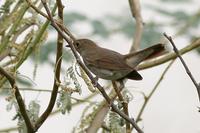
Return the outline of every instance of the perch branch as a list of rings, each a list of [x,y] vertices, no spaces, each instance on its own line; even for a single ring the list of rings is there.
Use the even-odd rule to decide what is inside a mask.
[[[113,87],[121,103],[122,104],[124,113],[128,116],[129,116],[128,105],[127,101],[126,103],[121,93],[121,91],[119,87],[117,85],[115,81],[112,81]],[[130,127],[130,123],[128,122],[126,122],[126,133],[130,133],[131,132]]]

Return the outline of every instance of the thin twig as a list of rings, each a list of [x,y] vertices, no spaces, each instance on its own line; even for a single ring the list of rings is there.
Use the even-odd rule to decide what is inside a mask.
[[[26,108],[22,97],[16,84],[15,78],[12,76],[1,67],[0,68],[0,74],[6,77],[13,89],[14,94],[18,104],[20,112],[25,122],[27,129],[28,133],[32,133],[34,132],[34,128],[30,120],[26,111]]]
[[[29,5],[30,6],[38,13],[43,16],[43,17],[48,18],[48,16],[35,6],[36,5],[32,3],[31,0],[26,0],[26,1]]]
[[[92,82],[92,83],[96,83],[96,80],[95,79],[86,67],[82,62],[76,51],[76,50],[72,43],[67,36],[66,36],[55,22],[51,14],[46,2],[43,0],[42,1],[42,2],[48,15],[52,25],[57,31],[68,43],[76,59],[79,64],[83,69],[86,73]],[[98,85],[96,85],[99,90],[102,94],[108,103],[109,104],[111,105],[113,111],[117,113],[123,118],[131,123],[134,128],[140,133],[144,133],[143,132],[135,122],[134,120],[130,118],[125,114],[118,109],[112,102],[108,95],[106,93],[103,87],[98,83],[96,84]]]
[[[165,32],[164,35],[169,41],[172,45],[173,47],[173,49],[176,54],[180,60],[184,67],[186,71],[186,72],[192,81],[195,86],[197,90],[199,100],[200,102],[200,86],[196,81],[193,76],[191,72],[183,59],[181,55],[176,47],[174,42],[171,36],[168,36]]]
[[[136,122],[139,122],[141,119],[141,117],[143,113],[146,106],[153,95],[157,89],[159,85],[168,71],[170,67],[171,67],[175,60],[172,60],[163,72],[160,77],[158,81],[157,82],[148,96],[144,96],[144,100],[145,100],[139,113],[136,119]]]
[[[129,116],[128,105],[127,101],[126,103],[121,93],[121,91],[119,87],[117,86],[116,81],[112,81],[113,87],[121,103],[122,104],[124,113],[128,116]],[[131,132],[130,125],[130,124],[127,120],[126,123],[126,133],[130,133]]]
[[[67,29],[69,28],[66,28],[63,24],[63,23],[58,22],[60,21],[55,20],[55,22],[58,26],[59,25],[60,28],[69,36],[71,36],[69,37],[73,40],[75,40],[75,38],[73,34],[71,34],[71,32]],[[50,20],[49,16],[44,13],[33,4],[30,0],[26,0],[27,3],[39,14],[49,20]]]
[[[131,52],[135,51],[139,49],[142,37],[143,29],[143,22],[141,13],[140,2],[139,0],[129,0],[129,3],[132,15],[135,19],[136,23],[136,29],[134,34],[133,43],[131,47],[130,52]]]

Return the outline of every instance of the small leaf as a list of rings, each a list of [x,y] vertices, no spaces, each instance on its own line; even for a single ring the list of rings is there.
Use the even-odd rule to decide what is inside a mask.
[[[40,105],[37,103],[39,102],[34,100],[30,102],[29,105],[29,116],[32,122],[35,122],[39,117]]]
[[[69,92],[62,90],[61,89],[57,103],[57,107],[60,109],[62,114],[65,114],[66,112],[67,110],[69,114],[69,112],[70,112],[72,107],[71,98],[71,94]]]
[[[116,113],[114,112],[110,112],[109,115],[109,122],[110,128],[112,132],[113,133],[125,133],[125,127],[123,126],[124,124],[124,122],[122,122],[122,118]]]

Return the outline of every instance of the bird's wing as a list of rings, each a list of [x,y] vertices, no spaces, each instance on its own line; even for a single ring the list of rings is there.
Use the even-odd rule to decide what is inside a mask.
[[[84,60],[87,64],[97,68],[104,69],[112,70],[115,71],[115,70],[117,71],[121,70],[128,71],[134,70],[128,65],[127,65],[124,59],[124,56],[119,53],[118,53],[114,51],[102,48],[102,49],[98,51],[100,53],[92,54],[95,56],[91,57],[86,58],[88,57],[86,57]]]

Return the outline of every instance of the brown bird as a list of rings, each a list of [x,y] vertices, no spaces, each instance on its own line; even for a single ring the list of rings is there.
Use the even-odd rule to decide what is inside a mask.
[[[96,43],[91,40],[87,39],[79,39],[73,42],[76,49],[82,57],[85,64],[91,72],[97,76],[97,78],[100,78],[110,80],[120,80],[126,78],[134,80],[142,80],[142,76],[137,72],[136,67],[141,62],[165,51],[165,47],[164,44],[158,44],[136,52],[124,55],[123,55],[119,53],[105,48],[99,47]]]

